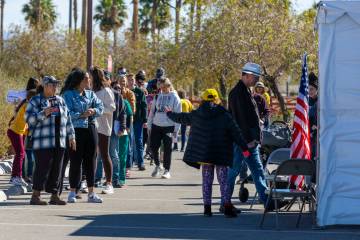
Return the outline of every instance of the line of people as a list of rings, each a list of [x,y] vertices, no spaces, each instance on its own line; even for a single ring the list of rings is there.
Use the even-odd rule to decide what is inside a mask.
[[[152,157],[156,165],[152,174],[153,178],[159,176],[162,170],[162,178],[170,178],[171,154],[172,149],[173,135],[177,135],[180,125],[173,122],[167,117],[164,110],[168,105],[177,112],[181,112],[181,102],[169,79],[165,77],[165,71],[161,68],[157,70],[155,79],[151,80],[147,87],[145,72],[140,70],[136,75],[128,74],[125,68],[120,68],[113,79],[109,72],[93,66],[88,72],[75,67],[66,78],[60,92],[60,81],[51,76],[45,76],[41,81],[31,78],[28,82],[26,99],[20,102],[15,110],[14,116],[9,123],[9,128],[7,133],[15,152],[12,175],[10,180],[11,184],[22,186],[32,183],[33,193],[30,204],[37,205],[44,205],[49,204],[41,199],[40,194],[43,190],[51,194],[50,204],[63,205],[67,203],[60,198],[64,185],[64,179],[66,170],[69,163],[69,191],[67,202],[74,203],[81,199],[81,192],[88,192],[88,202],[97,203],[102,203],[102,198],[94,192],[94,187],[102,187],[102,194],[114,194],[114,188],[124,187],[126,179],[130,177],[130,169],[135,162],[139,171],[145,171],[144,156],[144,144],[148,145]],[[159,150],[162,145],[164,170],[160,163]],[[103,173],[105,173],[105,181],[102,183]],[[25,162],[25,151],[28,156]]]

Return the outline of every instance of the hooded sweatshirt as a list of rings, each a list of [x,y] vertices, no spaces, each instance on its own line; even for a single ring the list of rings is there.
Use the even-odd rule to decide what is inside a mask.
[[[173,91],[169,93],[161,93],[157,95],[152,103],[148,119],[148,127],[150,130],[153,124],[160,127],[168,127],[175,126],[175,128],[174,132],[178,132],[179,128],[180,128],[180,124],[177,124],[168,118],[165,112],[165,107],[169,107],[172,111],[176,113],[180,113],[181,111],[181,102],[179,97],[175,91]]]

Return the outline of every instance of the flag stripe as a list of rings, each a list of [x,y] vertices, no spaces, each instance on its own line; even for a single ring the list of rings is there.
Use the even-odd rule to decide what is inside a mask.
[[[311,157],[310,142],[309,125],[308,110],[309,112],[308,89],[308,83],[307,60],[307,54],[304,54],[302,69],[302,73],[296,105],[295,110],[293,127],[294,129],[292,137],[291,154],[291,158],[310,159]],[[297,186],[301,188],[303,184],[304,180],[304,176],[291,176],[290,181]]]

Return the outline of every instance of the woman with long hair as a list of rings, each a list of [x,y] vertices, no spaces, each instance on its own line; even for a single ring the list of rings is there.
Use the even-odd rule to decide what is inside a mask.
[[[102,203],[102,199],[98,195],[94,193],[95,172],[96,166],[96,149],[98,145],[98,135],[95,124],[96,122],[96,118],[102,115],[103,111],[103,104],[93,91],[89,90],[91,85],[89,74],[81,69],[75,69],[68,78],[62,91],[66,103],[69,109],[72,122],[74,126],[76,141],[78,144],[75,151],[70,151],[70,169],[69,173],[70,187],[70,192],[68,196],[68,203],[76,203],[76,189],[80,185],[81,177],[81,166],[84,165],[88,190],[88,202],[95,203]]]
[[[116,109],[115,101],[115,97],[113,92],[110,87],[110,81],[106,79],[103,70],[97,67],[93,67],[90,71],[90,76],[92,80],[92,86],[93,90],[98,98],[103,102],[104,108],[103,114],[97,118],[98,126],[98,137],[99,141],[98,148],[98,157],[102,159],[103,166],[105,171],[106,182],[103,190],[102,191],[103,194],[113,194],[114,190],[112,184],[112,174],[113,168],[112,163],[109,152],[110,138],[112,133],[113,119],[113,113]]]
[[[70,118],[70,114],[63,98],[59,96],[55,95],[59,81],[51,76],[45,76],[42,80],[42,85],[38,87],[38,94],[30,100],[26,110],[25,117],[31,131],[32,148],[35,156],[35,168],[33,176],[33,193],[30,202],[31,205],[47,205],[47,202],[40,199],[40,192],[45,188],[46,192],[51,193],[50,204],[59,205],[64,205],[67,203],[60,199],[58,189],[63,160],[65,149],[67,145],[66,141],[69,139],[69,146],[74,150],[76,149],[75,132]]]
[[[181,125],[175,123],[171,119],[167,117],[165,110],[167,108],[171,108],[173,111],[178,113],[181,112],[181,105],[180,98],[174,90],[170,81],[168,78],[162,78],[157,81],[160,92],[154,99],[153,103],[152,103],[147,125],[150,132],[150,142],[151,148],[156,166],[152,174],[152,177],[156,177],[160,175],[159,149],[162,143],[164,147],[164,168],[165,170],[161,177],[168,179],[171,177],[170,172],[171,161],[172,147],[172,139],[173,135],[176,135]]]

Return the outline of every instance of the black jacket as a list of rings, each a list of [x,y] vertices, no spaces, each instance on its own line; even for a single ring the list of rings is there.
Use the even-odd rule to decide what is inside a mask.
[[[245,86],[245,84],[240,80],[237,85],[232,89],[229,95],[229,110],[238,125],[243,133],[247,143],[251,142],[251,141],[255,140],[261,142],[261,133],[258,110],[256,103],[253,97],[249,88]]]
[[[191,126],[189,139],[188,142],[183,160],[189,165],[194,167],[199,168],[201,163],[210,163],[215,165],[232,166],[233,160],[233,144],[234,142],[240,146],[244,150],[248,149],[244,139],[239,128],[226,109],[221,106],[206,102],[197,109],[189,113],[178,113],[168,112],[167,116],[175,122]]]
[[[120,123],[120,128],[124,130],[125,128],[126,130],[126,118],[125,107],[122,96],[121,95],[118,91],[114,90],[113,91],[115,99],[116,110],[113,113],[113,128],[115,120],[119,121]]]
[[[134,122],[138,122],[143,123],[147,122],[147,104],[145,95],[144,91],[137,87],[135,87],[132,91],[134,92],[136,99],[136,110],[134,114]]]

